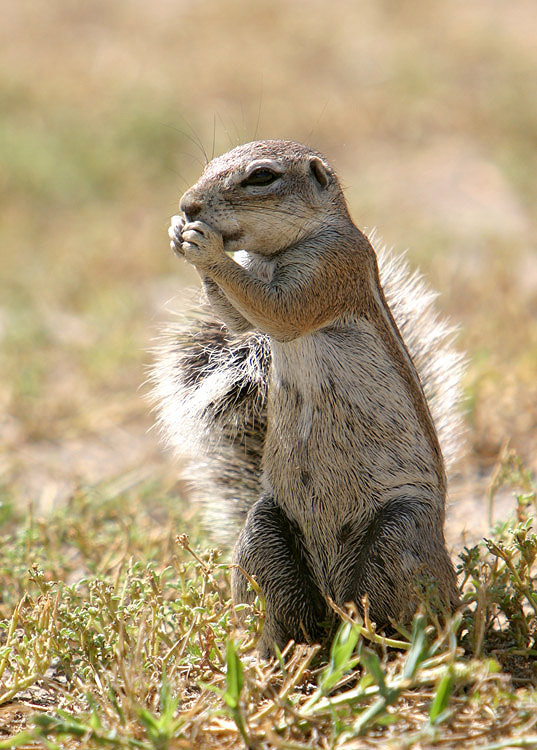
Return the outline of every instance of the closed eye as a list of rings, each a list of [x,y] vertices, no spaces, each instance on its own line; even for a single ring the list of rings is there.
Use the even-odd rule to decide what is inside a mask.
[[[241,182],[242,187],[251,186],[267,186],[280,178],[280,174],[266,167],[260,167],[260,168],[253,170],[250,175]]]

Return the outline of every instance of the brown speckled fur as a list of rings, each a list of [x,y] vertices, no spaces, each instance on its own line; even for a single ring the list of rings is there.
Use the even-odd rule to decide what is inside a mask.
[[[330,621],[329,597],[341,606],[352,600],[358,607],[367,592],[373,617],[379,624],[408,620],[415,608],[418,581],[428,578],[436,583],[440,602],[449,609],[457,600],[455,575],[443,538],[446,485],[444,461],[425,391],[451,455],[459,421],[455,415],[461,362],[449,345],[449,330],[432,313],[430,292],[399,262],[381,255],[382,285],[376,255],[368,239],[352,224],[336,174],[320,154],[296,143],[264,140],[241,146],[211,162],[198,182],[180,200],[184,218],[175,218],[171,231],[172,247],[198,269],[209,303],[221,326],[208,316],[186,332],[184,324],[165,341],[153,373],[160,421],[177,452],[192,456],[200,493],[216,515],[229,513],[244,520],[232,559],[257,579],[266,596],[266,620],[259,650],[266,655],[289,640],[321,639]],[[235,601],[251,600],[244,575],[237,568],[231,576]],[[265,186],[246,183],[254,168],[271,170],[278,176]],[[241,251],[232,259],[226,251]]]

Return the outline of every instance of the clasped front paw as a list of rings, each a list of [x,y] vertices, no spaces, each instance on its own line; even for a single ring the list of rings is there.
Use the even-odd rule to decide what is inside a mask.
[[[168,232],[170,239],[170,246],[172,250],[177,256],[184,257],[184,253],[182,249],[183,238],[182,237],[182,232],[186,222],[185,217],[178,215],[174,215],[171,219],[171,223]]]
[[[181,251],[185,259],[200,269],[207,269],[219,261],[224,255],[223,239],[221,234],[213,229],[208,225],[200,221],[192,221],[184,224],[181,234],[182,238]]]

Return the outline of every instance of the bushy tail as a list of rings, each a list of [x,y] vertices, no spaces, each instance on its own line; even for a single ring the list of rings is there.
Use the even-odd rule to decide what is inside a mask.
[[[437,313],[434,303],[438,295],[430,289],[419,272],[411,270],[403,256],[395,254],[385,248],[379,248],[377,252],[380,278],[388,304],[419,375],[438,435],[448,474],[461,454],[463,445],[462,392],[462,379],[465,368],[465,360],[454,344],[456,329]]]
[[[191,498],[203,505],[206,526],[219,544],[231,546],[250,507],[259,497],[261,491],[260,480],[261,460],[266,427],[266,400],[270,359],[270,349],[267,337],[261,334],[233,334],[222,324],[212,318],[208,308],[193,318],[180,318],[162,333],[151,375],[154,386],[151,396],[155,404],[160,428],[166,442],[185,464],[182,475],[189,485]]]
[[[246,514],[261,492],[260,478],[262,453],[266,427],[266,403],[270,357],[270,347],[266,336],[259,333],[233,334],[222,324],[214,320],[208,308],[196,317],[180,318],[162,334],[151,376],[153,383],[152,398],[156,406],[158,421],[165,440],[185,463],[184,476],[190,486],[192,499],[203,504],[207,528],[219,543],[231,545]],[[429,289],[420,275],[411,271],[403,258],[382,249],[377,252],[381,282],[389,305],[419,374],[437,431],[448,471],[460,451],[462,357],[453,347],[454,329],[438,317],[434,307],[435,294]]]

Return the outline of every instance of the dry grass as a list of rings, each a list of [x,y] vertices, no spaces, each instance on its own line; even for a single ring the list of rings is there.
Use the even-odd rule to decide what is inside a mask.
[[[187,748],[330,748],[344,750],[360,747],[460,747],[463,742],[474,748],[536,746],[537,540],[528,520],[537,509],[536,483],[511,454],[496,475],[495,490],[506,482],[519,491],[515,517],[481,545],[466,550],[460,561],[462,607],[451,620],[441,625],[425,603],[410,633],[402,629],[389,639],[377,634],[373,625],[342,612],[343,623],[327,655],[317,647],[289,646],[275,662],[258,661],[254,648],[263,620],[263,601],[240,607],[245,622],[241,627],[229,597],[229,568],[217,550],[203,551],[178,530],[196,525],[171,489],[133,477],[76,494],[45,520],[23,519],[5,502],[3,518],[9,532],[1,539],[3,592],[0,612],[0,748],[137,748],[155,750]]]
[[[2,214],[0,229],[0,333],[2,356],[0,391],[0,513],[5,526],[1,572],[0,615],[7,630],[15,612],[20,616],[6,659],[22,659],[20,678],[34,676],[39,692],[20,687],[0,709],[11,734],[39,703],[47,716],[58,706],[69,713],[38,725],[52,747],[75,741],[77,731],[96,745],[114,745],[109,732],[156,747],[166,747],[151,722],[169,722],[162,731],[177,735],[170,746],[239,747],[237,714],[204,683],[226,690],[224,642],[233,629],[225,569],[214,568],[209,576],[174,545],[174,533],[192,528],[157,446],[142,393],[148,347],[169,302],[180,308],[182,289],[196,277],[168,253],[166,227],[181,192],[198,176],[205,156],[254,137],[286,137],[305,141],[325,152],[342,176],[354,218],[366,230],[376,226],[387,243],[408,251],[441,294],[440,305],[461,328],[460,342],[471,360],[466,384],[469,432],[468,461],[456,488],[450,539],[486,528],[486,486],[506,438],[533,470],[537,453],[537,265],[537,180],[534,0],[480,4],[338,0],[334,3],[235,0],[184,2],[22,0],[4,7],[0,29],[0,143]],[[381,729],[374,722],[361,740],[345,735],[348,723],[329,713],[301,715],[319,685],[320,666],[307,666],[310,653],[294,652],[285,672],[245,661],[240,709],[249,738],[265,747],[361,747],[381,740],[394,747],[468,741],[472,721],[483,734],[474,745],[533,730],[534,689],[510,681],[509,673],[534,685],[534,647],[527,640],[491,675],[478,648],[475,662],[461,659],[448,633],[431,633],[426,636],[446,659],[426,686],[403,688],[394,704],[397,721]],[[452,679],[441,671],[451,662],[468,664],[468,679],[454,676],[448,717],[435,727],[430,707]],[[490,591],[478,582],[510,567],[494,547],[480,552],[501,568],[468,558],[474,591]],[[99,596],[130,594],[122,632],[110,603],[99,610]],[[80,490],[81,486],[127,475],[135,489]],[[387,681],[401,676],[405,658],[381,653]],[[521,627],[522,610],[480,600],[481,613],[490,606]],[[196,621],[190,652],[163,658]],[[9,661],[0,693],[16,683],[15,662]],[[193,591],[203,591],[203,612],[187,611]],[[105,636],[100,656],[85,636],[88,631]],[[84,727],[58,737],[76,714]],[[491,622],[483,615],[483,631],[472,643],[484,645]],[[75,614],[94,624],[70,631]],[[120,693],[124,723],[109,696]],[[170,691],[159,694],[165,662]],[[131,652],[119,643],[127,635],[137,647]],[[363,673],[381,690],[362,661]],[[341,692],[358,689],[352,681]]]

